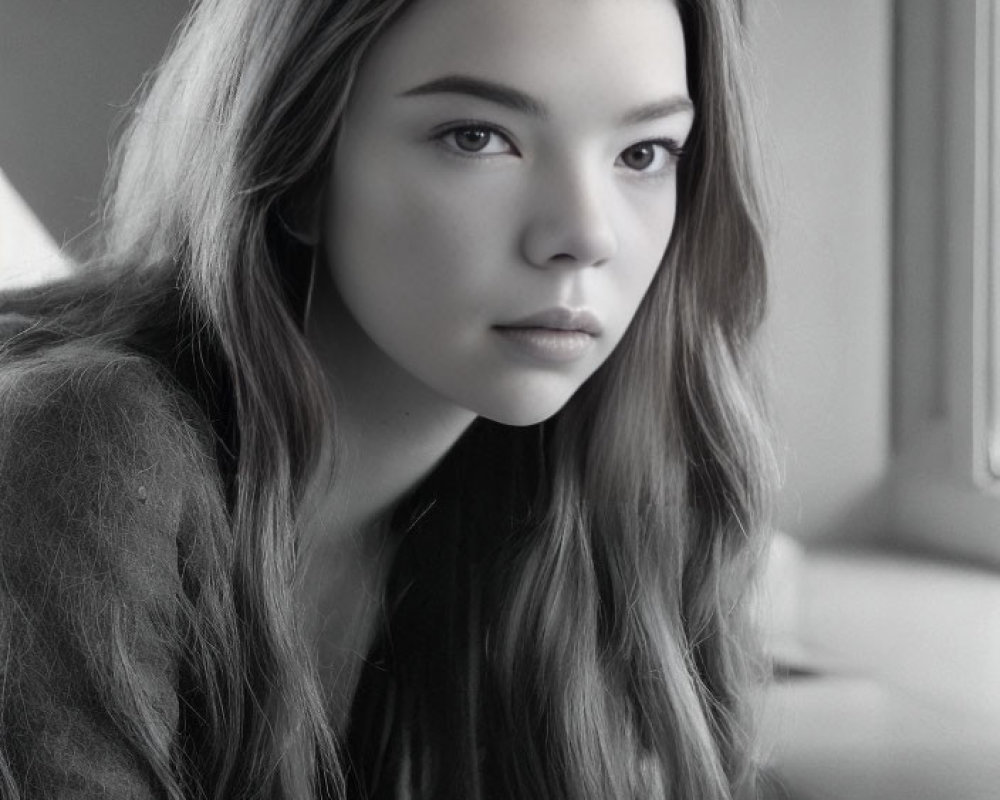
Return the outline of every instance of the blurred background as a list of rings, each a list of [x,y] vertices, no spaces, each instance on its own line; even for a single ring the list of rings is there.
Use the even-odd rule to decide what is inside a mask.
[[[779,662],[778,676],[764,698],[762,756],[776,776],[775,796],[788,798],[995,800],[1000,792],[1000,450],[1000,253],[1000,26],[994,0],[745,0],[746,35],[755,57],[761,149],[773,215],[771,307],[763,342],[772,382],[782,474],[777,536],[762,606],[769,646]],[[155,65],[188,4],[182,0],[4,0],[0,7],[0,283],[13,286],[65,270],[91,225],[115,126],[142,76]]]

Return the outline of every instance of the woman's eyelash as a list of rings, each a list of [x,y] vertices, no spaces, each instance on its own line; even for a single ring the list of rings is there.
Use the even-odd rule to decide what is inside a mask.
[[[636,148],[649,145],[662,147],[668,154],[676,160],[683,158],[686,152],[684,146],[675,139],[671,138],[662,138],[658,139],[643,140],[632,145],[623,152]]]
[[[674,139],[668,138],[654,140],[650,143],[662,145],[675,159],[679,160],[683,158],[687,151],[684,145],[683,145]]]
[[[466,120],[455,123],[451,123],[445,127],[435,131],[430,138],[447,149],[450,153],[464,157],[482,157],[486,155],[499,155],[495,153],[480,153],[485,146],[479,150],[462,148],[456,141],[448,143],[447,139],[463,133],[480,132],[484,133],[491,137],[496,137],[503,140],[512,155],[520,155],[510,136],[496,125],[475,120]]]
[[[674,174],[678,164],[684,153],[683,145],[674,139],[667,137],[663,138],[642,140],[634,143],[620,152],[614,163],[631,178],[645,180],[658,180]]]
[[[508,149],[507,155],[520,155],[511,138],[505,131],[491,123],[472,119],[451,123],[433,132],[430,138],[445,149],[451,154],[467,158],[481,158],[492,155],[501,155],[501,153],[490,153],[482,152],[495,137],[502,140]],[[674,162],[680,161],[685,156],[686,148],[675,139],[667,137],[640,141],[623,150],[622,154],[644,146],[658,146],[663,148]],[[448,141],[449,137],[471,133],[485,134],[488,138],[479,150],[473,146],[466,148],[461,146],[457,140]],[[636,174],[645,174],[643,169],[635,169]],[[474,145],[474,141],[470,140],[466,143]]]

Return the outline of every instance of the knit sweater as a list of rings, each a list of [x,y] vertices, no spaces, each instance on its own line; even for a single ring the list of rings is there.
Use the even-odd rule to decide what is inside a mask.
[[[12,357],[0,343],[0,796],[53,800],[59,798],[161,798],[153,764],[168,762],[178,727],[177,674],[181,649],[179,615],[183,571],[194,541],[223,516],[219,479],[206,436],[181,413],[182,404],[157,366],[139,356],[68,341],[28,355]]]

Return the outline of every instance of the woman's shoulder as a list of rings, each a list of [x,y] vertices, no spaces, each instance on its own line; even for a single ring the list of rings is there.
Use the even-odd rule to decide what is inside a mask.
[[[163,368],[150,359],[107,342],[38,335],[31,347],[25,345],[35,322],[0,325],[19,340],[0,345],[0,648],[8,657],[0,666],[0,795],[5,771],[31,796],[60,796],[72,786],[88,796],[154,797],[142,751],[120,720],[147,719],[154,740],[169,745],[178,726],[177,672],[183,646],[178,622],[188,568],[199,541],[223,515],[210,443],[191,420]]]
[[[44,330],[34,320],[16,315],[0,315],[0,440],[3,445],[34,439],[41,445],[54,435],[87,447],[113,449],[127,441],[140,448],[145,443],[167,444],[191,438],[198,426],[185,404],[183,395],[160,364],[145,355],[98,336],[75,337]]]
[[[63,537],[80,527],[79,533],[116,535],[122,531],[176,533],[191,493],[218,494],[209,436],[187,411],[182,397],[159,365],[144,356],[93,338],[67,339],[20,351],[0,344],[0,540],[8,557],[12,546],[7,532],[41,525],[45,536]],[[5,321],[0,317],[0,331],[5,331]],[[16,325],[7,320],[7,330]]]

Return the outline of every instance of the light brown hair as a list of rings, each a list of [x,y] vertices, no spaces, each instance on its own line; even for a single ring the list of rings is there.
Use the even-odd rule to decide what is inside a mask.
[[[335,410],[300,327],[310,255],[285,224],[326,172],[339,120],[365,52],[407,0],[205,0],[197,4],[137,105],[110,179],[104,240],[89,277],[6,307],[62,314],[61,329],[129,342],[148,329],[169,294],[180,303],[171,348],[184,350],[205,396],[218,397],[230,423],[217,431],[230,522],[231,558],[201,582],[214,599],[199,606],[209,618],[187,644],[204,706],[197,745],[178,752],[139,743],[169,797],[341,797],[354,790],[388,798],[404,785],[413,797],[595,798],[654,796],[727,800],[752,789],[754,772],[745,702],[753,679],[755,650],[746,597],[767,531],[771,465],[753,344],[767,294],[762,213],[757,194],[739,22],[727,0],[677,0],[685,32],[690,90],[698,113],[679,172],[677,223],[658,275],[620,347],[561,412],[541,425],[512,430],[479,419],[432,477],[402,505],[395,521],[407,529],[385,595],[392,614],[364,675],[345,742],[330,729],[314,665],[297,629],[291,588],[297,564],[296,512],[305,481],[317,466],[317,443],[335,433]]]

